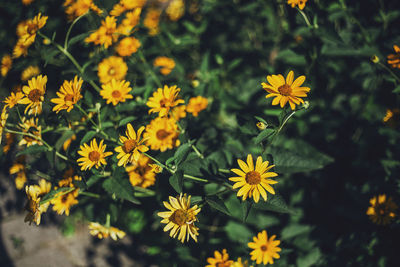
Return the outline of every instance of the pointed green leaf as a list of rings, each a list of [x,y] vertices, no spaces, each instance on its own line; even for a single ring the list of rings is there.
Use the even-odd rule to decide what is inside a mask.
[[[281,213],[293,213],[293,210],[287,206],[286,202],[284,200],[280,195],[276,193],[277,194],[273,195],[268,194],[268,198],[267,201],[263,201],[263,199],[259,199],[261,200],[257,203],[253,203],[253,207],[257,209],[273,211]]]
[[[212,207],[217,210],[230,216],[232,216],[231,215],[228,209],[223,201],[223,200],[216,196],[208,196],[210,197],[206,197],[206,202]]]
[[[182,192],[183,182],[183,172],[180,170],[175,173],[169,178],[169,182],[173,188],[174,188],[176,192],[180,193]]]
[[[177,167],[182,161],[184,161],[186,159],[190,151],[190,145],[188,143],[184,143],[186,144],[181,145],[177,150],[174,155],[174,160]]]
[[[21,155],[32,154],[34,154],[44,152],[48,150],[46,146],[42,145],[31,145],[33,146],[26,147],[24,150],[20,151],[16,154],[17,157]]]
[[[90,140],[96,135],[96,131],[90,131],[86,133],[83,137],[80,143],[81,145],[88,142]]]
[[[115,194],[116,197],[122,199],[127,200],[135,204],[140,204],[140,201],[135,198],[134,197],[134,190],[128,179],[126,178],[121,177],[117,176],[110,176],[112,177],[106,179],[103,183],[102,185],[105,190],[111,195]]]
[[[269,137],[273,135],[272,134],[276,131],[275,130],[271,128],[267,128],[265,129],[261,132],[259,133],[255,139],[255,143],[257,144],[262,142]]]

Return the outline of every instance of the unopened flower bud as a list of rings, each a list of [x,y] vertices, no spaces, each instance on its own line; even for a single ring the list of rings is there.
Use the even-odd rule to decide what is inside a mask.
[[[195,88],[199,86],[200,82],[197,80],[193,80],[192,82],[192,86]]]
[[[376,64],[379,63],[379,57],[375,55],[374,54],[371,58],[371,61]]]
[[[310,105],[309,101],[304,101],[303,105],[304,109],[308,109]]]
[[[264,123],[260,121],[258,122],[257,122],[256,126],[257,126],[259,130],[263,130],[267,128],[267,125]]]

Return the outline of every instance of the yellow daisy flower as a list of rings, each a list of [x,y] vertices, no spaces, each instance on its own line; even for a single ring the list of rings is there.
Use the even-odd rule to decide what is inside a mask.
[[[186,106],[184,105],[179,105],[181,106],[177,106],[172,109],[171,116],[174,120],[178,121],[182,118],[186,117]]]
[[[383,195],[375,196],[369,200],[371,205],[368,209],[366,213],[370,218],[373,223],[380,225],[386,225],[392,222],[393,220],[396,216],[396,211],[398,207],[394,202],[393,202],[391,197],[387,197],[385,194],[381,194]]]
[[[251,260],[256,261],[257,264],[261,264],[261,262],[265,265],[274,263],[274,259],[279,259],[281,255],[277,254],[282,250],[277,246],[280,244],[280,240],[275,240],[276,234],[268,238],[267,233],[264,229],[262,232],[258,233],[258,235],[253,237],[253,242],[248,243],[249,248],[253,249],[250,254],[251,256]]]
[[[159,24],[161,12],[161,10],[153,8],[149,8],[144,19],[143,24],[148,30],[149,31],[149,35],[152,36],[157,35],[159,32]]]
[[[22,121],[19,125],[21,128],[22,132],[27,133],[36,136],[34,137],[26,135],[23,136],[18,145],[20,146],[25,145],[28,147],[35,144],[39,145],[43,145],[42,141],[41,140],[41,127],[38,123],[38,118],[33,118],[27,119],[23,116]]]
[[[66,7],[65,12],[67,14],[68,20],[72,21],[73,20],[78,17],[88,12],[90,9],[100,15],[102,14],[102,10],[95,5],[92,0],[66,0],[63,5]]]
[[[231,169],[231,171],[240,176],[237,177],[232,177],[228,180],[235,182],[233,189],[241,187],[237,194],[238,197],[242,196],[243,201],[247,199],[252,197],[257,204],[261,195],[266,202],[267,200],[267,195],[266,190],[271,194],[275,194],[275,191],[270,185],[278,183],[279,182],[269,179],[270,178],[278,176],[275,172],[267,172],[276,165],[269,165],[268,161],[263,162],[262,157],[259,156],[257,159],[255,168],[254,169],[253,159],[251,153],[247,157],[247,164],[243,161],[239,159],[237,161],[241,169]]]
[[[387,56],[387,61],[389,65],[391,65],[392,68],[400,68],[400,50],[399,46],[395,45],[393,46],[395,53],[396,54],[391,54]]]
[[[306,77],[302,76],[298,77],[293,83],[294,71],[290,71],[285,80],[281,74],[277,75],[267,76],[268,83],[262,83],[263,88],[269,93],[265,98],[275,97],[273,101],[272,100],[272,105],[278,105],[280,102],[280,106],[283,108],[288,101],[292,110],[294,110],[296,104],[305,103],[300,97],[307,97],[307,93],[311,89],[308,87],[300,87],[304,82]]]
[[[48,193],[51,189],[51,183],[47,182],[43,179],[39,180],[39,185],[26,186],[25,189],[27,195],[28,201],[24,208],[28,211],[28,213],[23,221],[27,222],[28,220],[30,225],[33,222],[39,225],[41,221],[41,214],[47,211],[50,204],[49,202],[43,203],[45,204],[40,205],[41,198]]]
[[[126,136],[119,136],[119,140],[122,145],[115,148],[115,151],[119,153],[117,156],[118,162],[118,166],[123,166],[125,167],[127,163],[133,163],[134,161],[138,161],[140,156],[140,152],[145,152],[150,149],[142,143],[146,140],[145,139],[141,139],[141,135],[145,128],[144,126],[140,127],[136,133],[134,129],[130,123],[128,123],[126,133],[125,131]]]
[[[248,267],[248,261],[246,260],[242,262],[242,260],[240,256],[237,260],[238,261],[233,262],[230,266],[231,267]]]
[[[156,178],[155,172],[152,166],[151,167],[152,160],[146,156],[141,154],[139,160],[133,163],[134,164],[125,168],[129,176],[129,180],[133,187],[134,186],[138,186],[144,188],[146,188],[155,184]]]
[[[89,226],[90,232],[91,235],[95,236],[100,239],[107,238],[110,236],[116,242],[118,238],[121,239],[127,234],[125,232],[115,227],[107,227],[100,224],[96,222],[90,222]]]
[[[73,108],[76,103],[82,98],[81,92],[81,88],[83,81],[80,77],[78,80],[78,76],[74,76],[74,80],[69,81],[65,80],[63,84],[57,93],[58,98],[55,98],[51,99],[51,102],[56,104],[56,106],[54,106],[52,110],[57,112],[56,113],[60,111],[65,109],[69,113]]]
[[[6,125],[6,121],[7,121],[9,114],[8,116],[7,110],[4,106],[3,108],[0,116],[0,144],[2,140],[2,137],[3,131]]]
[[[23,189],[24,186],[27,181],[27,179],[25,165],[22,163],[15,162],[10,168],[9,171],[10,175],[16,175],[15,182],[16,188],[19,190]]]
[[[5,77],[11,68],[12,66],[12,59],[10,55],[8,54],[7,54],[3,56],[1,60],[1,66],[0,71],[2,76]]]
[[[116,26],[117,28],[116,20],[114,16],[108,16],[101,22],[101,26],[94,32],[88,37],[85,40],[86,43],[93,43],[96,45],[103,45],[107,49],[113,42],[114,36],[113,36],[116,32]]]
[[[158,88],[148,100],[146,104],[149,108],[150,106],[149,114],[152,113],[159,112],[159,117],[163,117],[167,115],[170,109],[184,102],[185,101],[181,99],[177,99],[179,93],[181,89],[176,87],[176,85],[169,87],[166,85],[164,85],[164,88]]]
[[[126,13],[125,17],[122,21],[120,25],[118,25],[117,30],[118,33],[124,35],[129,35],[135,26],[136,27],[138,24],[140,19],[140,15],[142,10],[141,8],[135,8],[133,11],[129,12]]]
[[[144,138],[146,138],[146,145],[150,146],[151,150],[160,150],[162,153],[168,149],[172,149],[179,146],[180,142],[178,138],[179,136],[179,132],[178,127],[175,120],[171,118],[165,117],[162,118],[158,117],[150,122],[150,124],[146,126],[146,131],[144,134]]]
[[[32,44],[35,40],[37,31],[45,26],[46,23],[48,18],[47,16],[42,16],[40,12],[39,14],[32,19],[28,20],[25,27],[24,26],[24,31],[21,35],[20,39],[26,44]]]
[[[78,154],[82,156],[81,158],[77,159],[78,165],[81,166],[81,170],[90,170],[94,165],[96,169],[102,165],[106,165],[107,163],[105,159],[107,157],[113,154],[112,152],[105,152],[106,146],[107,145],[103,144],[104,140],[101,140],[99,144],[97,144],[97,142],[95,138],[90,141],[90,146],[85,143],[84,144],[80,146],[80,151],[79,149]]]
[[[14,58],[18,58],[22,56],[26,57],[28,53],[28,49],[31,44],[33,43],[32,41],[30,42],[27,41],[22,39],[19,39],[14,47],[13,52],[13,56]]]
[[[175,67],[175,62],[172,58],[164,57],[166,56],[162,56],[158,57],[154,60],[153,65],[155,67],[161,67],[160,70],[161,74],[166,75],[170,74],[171,72]]]
[[[10,96],[6,98],[3,102],[5,103],[5,108],[12,108],[18,104],[19,100],[23,98],[24,96],[25,95],[21,92],[17,92],[15,93],[11,92]]]
[[[186,111],[190,113],[195,117],[197,117],[199,112],[207,108],[208,104],[208,99],[201,96],[196,96],[198,97],[193,97],[189,99],[189,103],[186,108]]]
[[[47,76],[40,75],[33,78],[28,81],[28,86],[24,85],[22,89],[25,97],[19,100],[18,104],[24,104],[28,106],[25,109],[25,114],[27,111],[29,115],[36,115],[42,113],[42,103],[44,100],[44,95],[46,91]]]
[[[63,187],[75,188],[74,190],[65,194],[65,193],[61,192],[55,195],[55,197],[51,200],[51,204],[55,205],[51,208],[58,213],[57,214],[61,215],[65,212],[66,216],[69,216],[70,210],[70,208],[74,205],[78,204],[78,202],[77,198],[79,194],[79,188],[78,188],[74,185],[73,181],[78,181],[82,180],[82,177],[78,176],[77,175],[73,176],[73,169],[68,169],[64,175],[64,176],[68,176],[67,177],[59,181],[58,185],[55,189]]]
[[[287,0],[287,4],[291,5],[292,9],[293,8],[297,5],[301,10],[303,10],[306,4],[307,0]]]
[[[166,10],[166,14],[167,14],[170,20],[175,21],[179,20],[184,14],[185,8],[184,1],[182,0],[171,0]]]
[[[133,96],[129,93],[132,89],[130,86],[130,82],[124,81],[126,80],[117,81],[114,79],[112,79],[111,82],[102,85],[102,91],[101,89],[100,94],[105,100],[106,98],[106,103],[108,104],[112,103],[114,106],[121,102],[125,102],[127,98],[128,99],[133,99]]]
[[[138,49],[141,45],[140,41],[137,39],[133,37],[124,37],[119,43],[116,48],[116,53],[117,51],[118,55],[123,57],[125,56],[129,56],[138,51]]]
[[[137,8],[142,8],[146,2],[148,0],[120,0],[120,2],[114,5],[113,9],[110,11],[110,15],[115,16],[120,16],[123,12]]]
[[[114,56],[110,56],[110,57],[104,59],[99,63],[98,68],[98,76],[100,80],[101,83],[105,84],[109,82],[113,79],[118,80],[123,80],[125,77],[128,69],[127,65],[123,60],[121,57]]]
[[[226,250],[227,249],[223,249],[221,254],[219,251],[214,251],[214,257],[211,257],[207,258],[208,265],[204,266],[207,267],[228,267],[232,266],[233,262],[232,260],[229,260],[229,255]]]
[[[201,210],[197,205],[190,207],[190,202],[191,196],[182,195],[182,192],[177,199],[171,196],[169,198],[169,203],[165,201],[163,202],[164,206],[170,211],[158,212],[157,215],[163,218],[160,222],[166,224],[163,230],[165,232],[170,231],[170,237],[175,238],[178,236],[178,240],[180,240],[183,244],[186,238],[187,242],[191,236],[197,243],[198,228],[193,224],[198,220],[196,216]]]
[[[21,79],[22,81],[26,81],[40,74],[40,70],[38,66],[29,66],[25,69],[24,69],[21,75]]]

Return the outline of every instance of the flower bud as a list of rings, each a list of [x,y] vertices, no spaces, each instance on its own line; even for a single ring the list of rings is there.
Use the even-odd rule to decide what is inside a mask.
[[[264,123],[260,121],[256,123],[256,125],[259,130],[263,130],[267,128],[268,125],[267,125]]]

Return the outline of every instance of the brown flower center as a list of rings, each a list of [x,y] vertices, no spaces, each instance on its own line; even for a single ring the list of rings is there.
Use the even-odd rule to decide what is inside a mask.
[[[181,209],[179,209],[175,211],[174,212],[170,217],[169,220],[179,225],[180,226],[184,225],[188,220],[188,216],[189,217],[187,212]]]
[[[157,139],[162,140],[166,139],[170,134],[170,133],[163,129],[159,130],[156,133],[156,135]]]
[[[32,102],[39,102],[42,95],[42,92],[38,89],[34,89],[29,92],[28,97]]]
[[[267,245],[263,244],[265,245],[263,245],[260,247],[261,251],[265,251],[263,252],[267,251]]]
[[[116,90],[112,92],[112,97],[115,98],[120,98],[121,96],[121,92],[117,90]]]
[[[61,199],[62,204],[63,203],[67,202],[68,196],[68,194],[64,194]]]
[[[126,141],[125,141],[123,145],[123,149],[125,153],[131,153],[137,145],[137,142],[134,140],[130,139]]]
[[[110,68],[108,72],[108,74],[112,76],[113,74],[114,76],[116,72],[114,68]]]
[[[282,95],[286,96],[290,96],[292,92],[292,87],[291,89],[290,85],[286,84],[283,85],[278,88],[279,93]]]
[[[37,25],[33,24],[29,24],[27,28],[27,32],[31,35],[36,34],[36,33],[38,29]]]
[[[261,176],[258,172],[254,171],[251,171],[247,173],[245,177],[246,182],[251,185],[255,185],[259,184],[261,180]]]
[[[64,101],[66,102],[68,101],[72,102],[74,97],[73,95],[69,94],[68,94],[64,97]]]
[[[100,153],[97,151],[91,151],[89,154],[89,160],[91,160],[93,162],[97,162],[100,158]]]

